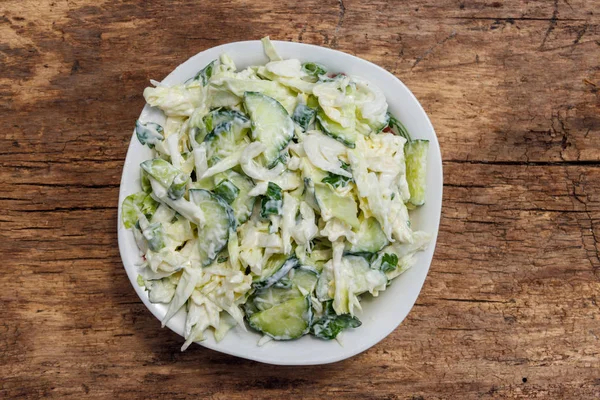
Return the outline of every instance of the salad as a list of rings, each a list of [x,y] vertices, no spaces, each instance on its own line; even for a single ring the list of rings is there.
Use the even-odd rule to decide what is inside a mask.
[[[140,191],[125,198],[122,205],[122,224],[132,232],[141,254],[138,283],[146,289],[150,302],[167,304],[163,327],[182,307],[187,310],[182,351],[211,331],[218,342],[234,327],[249,328],[264,335],[259,344],[272,340],[290,340],[309,334],[325,340],[335,339],[342,330],[360,327],[361,299],[368,295],[375,297],[415,263],[415,253],[426,248],[430,235],[412,228],[409,210],[424,204],[428,141],[412,139],[403,125],[388,112],[388,104],[382,91],[364,78],[332,72],[318,63],[281,58],[267,37],[261,40],[270,62],[239,70],[226,53],[210,63],[185,83],[169,86],[157,82],[143,91],[148,104],[163,111],[165,123],[137,120],[135,130],[138,141],[152,149],[153,157],[140,164]]]

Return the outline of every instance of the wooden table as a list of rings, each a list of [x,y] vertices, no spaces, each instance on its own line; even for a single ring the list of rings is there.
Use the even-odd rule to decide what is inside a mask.
[[[113,398],[281,398],[291,395],[302,398],[469,399],[508,398],[587,399],[600,397],[600,1],[575,0],[486,2],[473,0],[396,2],[379,0],[219,2],[82,0],[4,0],[0,5],[0,119],[2,123],[0,162],[1,254],[0,397]],[[300,368],[269,366],[238,359],[195,346],[180,354],[182,339],[161,325],[141,303],[127,279],[117,248],[117,202],[121,172],[133,124],[144,102],[141,92],[151,78],[161,79],[174,67],[199,51],[231,41],[258,39],[267,33],[274,39],[299,41],[338,49],[377,63],[401,78],[421,101],[435,126],[442,148],[445,175],[443,217],[434,261],[419,300],[404,323],[385,340],[359,356],[329,366]]]

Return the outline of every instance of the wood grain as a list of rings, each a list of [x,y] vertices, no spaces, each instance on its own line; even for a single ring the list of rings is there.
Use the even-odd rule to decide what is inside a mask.
[[[6,0],[0,3],[0,192],[1,221],[0,244],[4,265],[0,278],[3,318],[0,324],[0,398],[208,398],[215,399],[280,398],[291,395],[302,398],[469,399],[516,398],[588,399],[600,397],[600,4],[599,0],[507,1],[460,0],[444,2],[421,0],[409,2],[370,0],[216,2],[116,0]],[[134,120],[144,103],[141,93],[150,78],[161,79],[177,65],[201,50],[226,42],[259,38],[265,36],[332,47],[377,63],[403,80],[421,101],[436,129],[443,153],[445,177],[443,218],[435,258],[419,300],[404,323],[385,340],[357,357],[333,365],[305,368],[275,367],[229,357],[195,346],[180,354],[181,338],[161,326],[139,301],[122,268],[116,244],[118,190],[121,171]]]

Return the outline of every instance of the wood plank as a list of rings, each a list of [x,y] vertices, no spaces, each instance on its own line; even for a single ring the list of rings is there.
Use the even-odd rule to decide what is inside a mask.
[[[4,127],[0,136],[0,249],[6,265],[0,277],[3,318],[0,328],[0,397],[13,398],[146,398],[277,399],[291,395],[303,398],[449,399],[538,398],[588,399],[600,396],[600,310],[598,296],[600,289],[600,97],[600,32],[599,1],[501,1],[461,0],[453,2],[360,0],[280,2],[226,0],[209,5],[184,1],[7,0],[0,4],[0,113]],[[181,338],[164,328],[139,301],[121,265],[117,246],[117,203],[121,170],[134,123],[144,103],[141,93],[151,78],[158,80],[195,53],[223,43],[260,38],[267,33],[274,39],[311,43],[341,50],[379,64],[401,78],[420,100],[436,128],[444,160],[444,206],[435,258],[421,295],[406,321],[380,344],[351,359],[327,366],[283,368],[233,358],[196,346],[181,354]]]

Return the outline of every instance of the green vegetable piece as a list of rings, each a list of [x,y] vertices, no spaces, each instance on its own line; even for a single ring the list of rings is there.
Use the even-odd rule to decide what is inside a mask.
[[[223,180],[214,188],[214,193],[219,196],[229,204],[232,204],[238,195],[240,191],[238,187],[234,185],[231,181],[227,180]]]
[[[147,280],[144,284],[145,288],[148,292],[148,298],[151,303],[162,303],[166,304],[170,303],[173,298],[175,294],[176,288],[176,284],[172,281],[171,277],[167,277],[159,280]]]
[[[374,217],[370,217],[361,221],[360,227],[356,235],[356,244],[351,245],[350,250],[353,254],[364,252],[371,253],[375,253],[379,251],[388,244],[388,240],[379,223]]]
[[[340,195],[336,192],[330,186],[321,184],[315,184],[314,187],[316,200],[322,212],[325,211],[354,228],[360,228],[360,222],[357,217],[358,207],[356,202],[353,197]]]
[[[316,199],[315,190],[315,186],[311,178],[305,178],[304,181],[304,195],[303,193],[304,201],[311,207],[315,210],[319,210],[319,206]]]
[[[346,185],[354,180],[352,178],[339,175],[329,172],[327,176],[321,181],[330,185],[334,188],[343,187],[348,186]],[[342,161],[341,168],[349,172],[350,172],[350,165]]]
[[[286,276],[290,270],[298,266],[299,262],[297,258],[293,257],[286,259],[284,263],[279,264],[281,258],[277,256],[273,256],[269,261],[265,267],[265,270],[261,276],[260,280],[254,282],[253,287],[257,289],[264,289],[272,286]],[[270,265],[275,266],[270,269]],[[271,259],[274,261],[271,263]]]
[[[207,131],[209,132],[213,130],[216,126],[224,122],[232,122],[232,124],[236,125],[243,129],[250,129],[250,119],[244,114],[236,110],[225,108],[219,108],[212,111],[203,118],[203,121]]]
[[[310,304],[310,299],[307,295],[306,297],[297,297],[263,311],[252,314],[248,319],[249,325],[253,328],[277,340],[289,340],[301,337],[309,331],[312,318],[312,310]]]
[[[271,215],[281,215],[283,202],[282,199],[282,189],[276,184],[269,181],[266,193],[261,200],[261,217],[267,218]]]
[[[257,92],[244,92],[244,105],[252,121],[252,132],[253,138],[259,141],[266,146],[266,150],[262,154],[263,161],[267,168],[271,168],[279,162],[280,153],[287,145],[294,135],[294,123],[286,110],[278,101],[273,98]]]
[[[235,219],[232,208],[220,197],[204,189],[189,189],[190,200],[199,206],[204,215],[205,221],[204,226],[198,228],[198,243],[202,265],[206,266],[212,263],[227,244],[231,230],[235,229]]]
[[[139,141],[142,145],[148,145],[148,147],[153,148],[157,144],[161,142],[164,138],[164,131],[162,126],[156,123],[150,122],[144,124],[141,121],[137,120],[136,123],[135,133]]]
[[[254,207],[256,197],[249,195],[250,191],[254,188],[254,184],[251,179],[244,175],[238,173],[232,170],[230,170],[216,176],[215,177],[215,182],[217,185],[223,180],[229,180],[239,191],[234,200],[231,204],[237,221],[240,225],[246,222],[250,216]]]
[[[358,257],[362,257],[364,259],[370,264],[372,264],[377,258],[377,253],[365,251],[361,251],[353,252],[355,251],[351,251],[347,254]]]
[[[217,124],[211,132],[206,136],[205,141],[207,148],[207,161],[209,167],[217,163],[218,161],[227,157],[239,150],[241,142],[246,133],[246,130],[235,127],[232,121],[224,121]]]
[[[159,203],[153,199],[151,195],[147,194],[144,198],[141,204],[140,210],[147,218],[151,218],[154,213],[159,205]]]
[[[311,76],[317,77],[317,78],[322,75],[326,75],[327,71],[326,67],[318,63],[311,62],[307,62],[302,64],[302,70],[306,73]]]
[[[150,180],[147,173],[142,169],[140,169],[140,179],[142,190],[147,193],[148,193],[152,192],[152,188],[151,185]]]
[[[274,254],[269,257],[262,270],[261,277],[257,277],[253,280],[253,284],[255,284],[266,281],[270,277],[282,268],[285,263],[288,259],[288,256],[281,254]]]
[[[250,297],[246,303],[245,310],[248,317],[256,312],[266,310],[283,303],[289,300],[309,294],[313,292],[318,279],[318,273],[307,267],[299,266],[298,260],[294,258],[289,258],[278,271],[268,279],[277,281],[273,284],[267,287],[257,289]],[[279,278],[275,275],[283,276],[283,278]],[[287,267],[292,266],[292,268]]]
[[[165,247],[165,233],[162,224],[158,222],[149,225],[142,233],[148,244],[149,249],[155,252],[159,251]]]
[[[409,200],[410,203],[416,206],[420,206],[425,203],[427,170],[427,156],[429,145],[429,141],[425,140],[414,140],[405,144],[406,172],[406,176],[411,196]]]
[[[352,178],[342,176],[331,173],[329,173],[328,176],[323,179],[322,182],[330,185],[334,188],[343,187],[347,186],[348,183],[352,181]]]
[[[319,102],[317,97],[313,95],[309,95],[307,99],[307,106],[313,109],[317,109],[319,106]]]
[[[390,113],[386,113],[383,121],[376,121],[376,122],[363,118],[361,113],[358,108],[356,111],[357,115],[357,120],[369,126],[370,130],[361,132],[363,134],[367,136],[372,133],[378,134],[387,127],[389,126]],[[357,124],[357,130],[359,127]]]
[[[411,142],[412,140],[411,136],[406,128],[399,120],[394,117],[388,112],[387,114],[389,119],[388,126],[392,131],[395,135],[401,136],[405,138],[407,142]]]
[[[199,126],[197,127],[193,127],[191,128],[191,132],[192,136],[197,143],[202,143],[207,135],[208,133],[207,129],[203,126]]]
[[[153,178],[163,185],[165,188],[169,188],[173,182],[174,178],[181,173],[178,169],[168,162],[164,160],[159,158],[154,159],[145,161],[140,164],[141,168],[146,172]]]
[[[294,268],[290,274],[293,274],[289,284],[305,293],[313,293],[317,283],[319,277],[319,273],[315,270],[310,267],[304,266],[300,266]]]
[[[356,328],[362,325],[361,321],[357,318],[348,314],[337,315],[334,310],[332,305],[332,301],[328,301],[324,303],[324,315],[313,323],[310,329],[310,333],[315,336],[323,339],[330,340],[335,339],[339,333],[348,328]]]
[[[292,120],[300,126],[304,131],[308,130],[309,126],[314,119],[317,111],[313,109],[304,104],[300,103],[296,107],[292,116]]]
[[[269,36],[267,36],[261,39],[261,40],[265,54],[269,59],[271,61],[281,61],[282,59],[280,55],[277,52],[275,48],[270,40]]]
[[[213,73],[215,66],[216,68],[217,60],[213,60],[197,73],[193,80],[201,80],[203,86],[206,86]]]
[[[282,287],[278,285],[274,285],[268,288],[257,290],[248,300],[246,304],[245,311],[248,317],[257,312],[266,310],[295,298],[303,296],[297,288],[292,288],[290,283],[290,287]]]
[[[317,112],[317,119],[323,132],[337,140],[349,148],[354,148],[358,133],[356,132],[355,117],[355,112],[353,107],[345,106],[341,111],[344,116],[350,119],[352,122],[349,127],[344,127],[329,118],[325,113],[322,108],[319,108]]]
[[[185,193],[185,191],[190,180],[189,176],[183,173],[178,173],[174,178],[172,183],[169,187],[167,194],[170,199],[175,200],[180,199]]]
[[[128,229],[132,228],[138,222],[138,212],[140,212],[148,218],[156,211],[158,204],[152,197],[144,192],[138,192],[140,193],[133,194],[125,198],[122,205],[122,211],[121,215],[124,226]]]
[[[138,211],[140,211],[141,213],[140,206],[143,200],[146,196],[146,193],[141,192],[127,196],[123,202],[122,207],[122,211],[121,215],[124,226],[128,229],[132,228],[138,220]]]
[[[382,258],[381,268],[380,266],[381,271],[385,273],[390,272],[396,269],[399,260],[397,255],[393,253],[385,253]]]
[[[210,132],[204,139],[207,146],[207,158],[209,167],[230,155],[239,150],[240,145],[250,128],[250,120],[243,114],[234,110],[222,109],[218,109],[207,115],[204,119],[204,123],[206,127]]]

